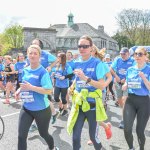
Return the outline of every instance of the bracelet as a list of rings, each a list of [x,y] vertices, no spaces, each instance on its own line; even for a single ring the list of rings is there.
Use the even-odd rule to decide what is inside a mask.
[[[90,81],[91,83],[91,80],[93,79],[89,78],[86,80],[86,84],[88,84]]]

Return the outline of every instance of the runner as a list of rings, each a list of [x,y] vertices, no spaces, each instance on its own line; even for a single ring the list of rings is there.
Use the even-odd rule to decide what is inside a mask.
[[[31,65],[27,67],[23,70],[22,77],[22,81],[21,86],[17,91],[15,94],[16,98],[17,99],[18,99],[20,94],[20,96],[23,102],[23,106],[20,112],[19,121],[19,127],[18,132],[19,130],[18,137],[18,150],[27,150],[27,143],[26,141],[29,129],[34,119],[35,119],[38,129],[39,132],[41,137],[44,138],[47,143],[50,150],[58,150],[58,148],[54,146],[54,142],[53,138],[48,132],[50,119],[51,117],[51,111],[49,101],[46,94],[50,94],[52,89],[52,84],[48,73],[42,65],[40,65],[40,60],[41,50],[39,46],[37,45],[31,45],[28,49],[28,57],[30,64]]]
[[[133,145],[133,136],[132,134],[133,124],[136,117],[136,131],[138,139],[139,147],[140,145],[140,150],[144,150],[145,141],[145,137],[144,132],[149,118],[150,110],[150,100],[149,96],[150,84],[150,67],[146,64],[146,60],[148,56],[148,53],[147,53],[145,48],[144,47],[140,47],[135,50],[134,57],[137,64],[135,66],[131,67],[127,70],[127,76],[125,84],[122,87],[123,90],[126,90],[128,87],[128,91],[129,95],[125,103],[123,115],[124,125],[124,130],[125,138],[130,150],[134,150],[135,148]]]
[[[107,84],[104,80],[103,78],[105,74],[105,70],[103,64],[99,59],[91,57],[91,53],[93,44],[92,39],[88,36],[85,36],[81,37],[78,43],[78,47],[81,57],[79,61],[75,63],[75,68],[74,72],[76,76],[75,89],[74,94],[72,100],[72,107],[71,112],[68,119],[67,129],[68,133],[72,133],[73,130],[73,150],[77,150],[81,149],[81,134],[84,123],[86,119],[89,125],[89,132],[90,138],[92,141],[95,149],[98,150],[102,149],[102,145],[97,135],[98,135],[98,126],[97,121],[103,121],[107,119],[107,115],[105,114],[105,110],[102,103],[102,91],[109,83]],[[101,72],[96,71],[101,69]],[[72,89],[72,85],[70,88]],[[100,108],[102,109],[97,109]],[[98,118],[101,117],[103,118]]]
[[[126,101],[128,94],[127,90],[123,91],[122,90],[122,86],[125,82],[126,78],[126,72],[128,68],[136,64],[135,63],[135,62],[133,58],[131,57],[130,56],[128,48],[124,47],[123,47],[120,52],[120,56],[122,57],[117,57],[113,62],[110,69],[112,74],[115,78],[115,83],[114,81],[115,86],[117,99],[119,101],[117,101],[121,108],[123,109],[125,101]],[[119,128],[122,129],[124,128],[124,125],[123,120],[122,120],[119,125]]]

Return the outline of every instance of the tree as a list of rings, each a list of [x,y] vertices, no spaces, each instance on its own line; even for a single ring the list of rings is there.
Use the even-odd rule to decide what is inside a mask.
[[[9,25],[4,31],[4,37],[7,42],[11,45],[11,48],[21,48],[23,45],[23,30],[22,26],[15,24],[13,25]]]
[[[112,37],[112,38],[116,40],[118,42],[119,48],[120,49],[123,47],[129,47],[133,46],[131,43],[129,38],[122,33],[118,32]]]
[[[118,15],[116,18],[119,26],[120,28],[120,32],[122,33],[129,38],[131,43],[134,45],[149,45],[150,43],[150,10],[146,10],[130,9],[123,9]]]
[[[141,20],[142,18],[141,22],[141,26],[139,28],[139,34],[138,32],[139,36],[139,43],[141,43],[141,45],[149,45],[150,43],[150,10],[146,10],[144,11],[143,12],[142,16]]]
[[[9,50],[11,46],[8,42],[7,44],[7,41],[5,39],[3,34],[0,34],[0,53],[1,55],[5,55]]]

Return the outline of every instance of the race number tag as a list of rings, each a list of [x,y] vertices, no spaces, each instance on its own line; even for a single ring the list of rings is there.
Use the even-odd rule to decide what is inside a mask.
[[[128,88],[135,89],[140,89],[141,87],[141,82],[134,82],[130,81],[129,83],[128,81]]]
[[[27,103],[34,102],[33,92],[27,91],[21,91],[20,96],[22,101]]]

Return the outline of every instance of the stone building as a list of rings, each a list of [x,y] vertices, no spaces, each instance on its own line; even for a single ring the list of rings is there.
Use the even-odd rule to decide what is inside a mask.
[[[44,49],[53,50],[57,49],[56,48],[56,37],[57,31],[55,29],[49,28],[37,28],[25,27],[23,28],[24,40],[24,49],[28,49],[27,48],[31,43],[33,39],[38,38],[42,41],[44,45]]]
[[[96,29],[87,23],[74,23],[73,17],[74,19],[74,17],[72,13],[71,12],[68,16],[68,23],[66,24],[58,24],[50,25],[50,27],[48,28],[35,28],[25,27],[24,30],[24,38],[25,36],[24,44],[26,49],[28,45],[29,45],[34,38],[39,38],[44,44],[44,49],[53,50],[77,50],[77,44],[80,37],[84,35],[88,35],[92,37],[94,44],[100,49],[105,47],[107,49],[107,53],[109,53],[115,56],[117,53],[119,48],[118,47],[117,41],[116,41],[106,34],[104,30],[104,26],[99,24],[98,29]]]

